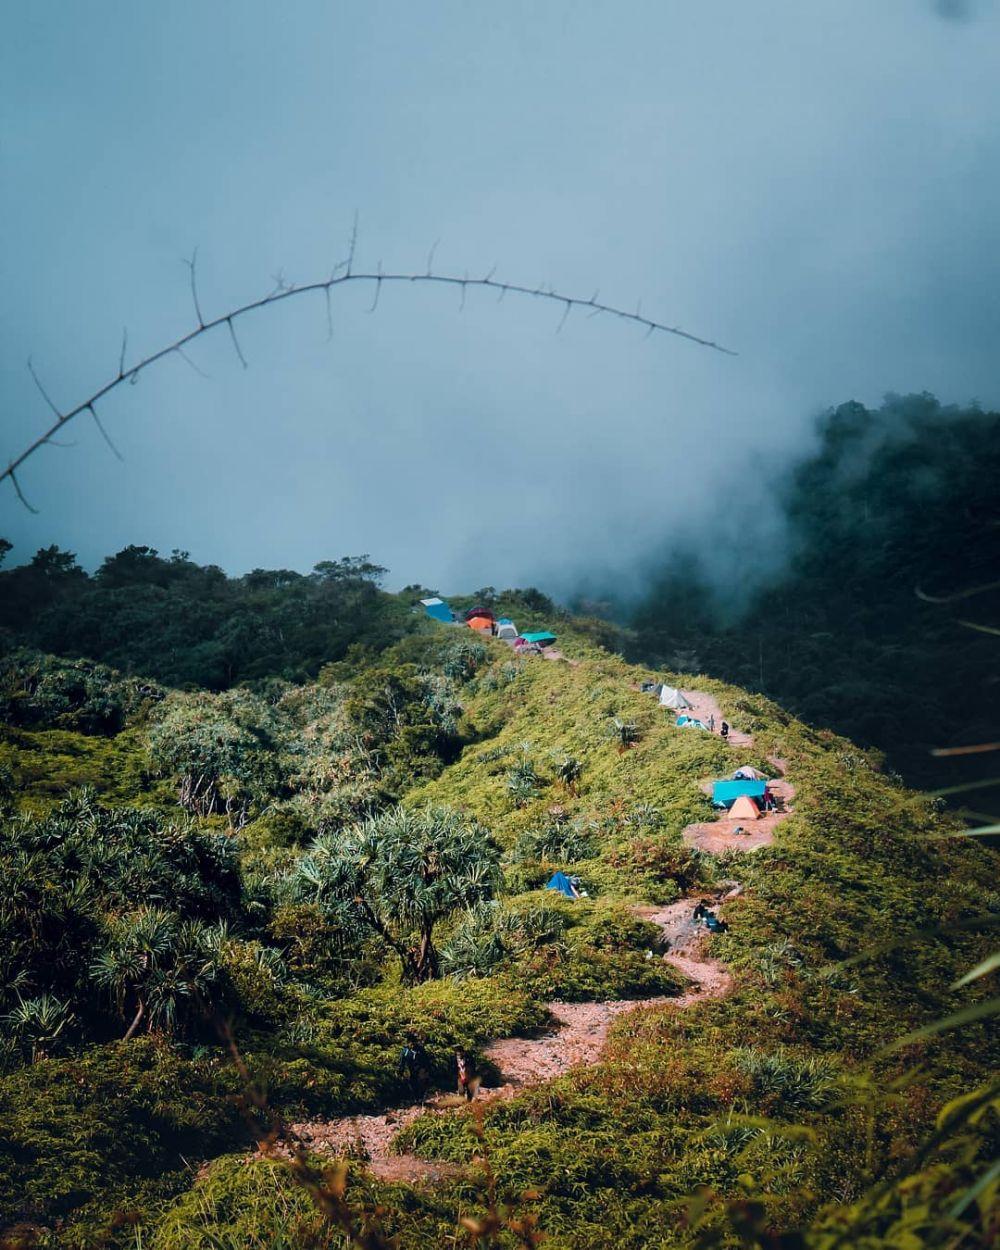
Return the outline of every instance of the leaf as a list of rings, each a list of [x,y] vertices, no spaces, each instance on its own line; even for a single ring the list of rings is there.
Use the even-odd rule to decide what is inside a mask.
[[[951,989],[957,989],[987,974],[1000,967],[1000,951],[996,951],[989,956],[952,984]]]
[[[990,999],[974,1004],[948,1016],[941,1018],[894,1041],[878,1053],[882,1055],[888,1054],[908,1044],[957,1028],[964,1024],[973,1023],[1000,1012],[1000,995]]]
[[[997,1159],[982,1175],[961,1197],[950,1209],[948,1213],[950,1218],[958,1218],[967,1207],[974,1201],[995,1181],[1000,1177],[1000,1159]]]

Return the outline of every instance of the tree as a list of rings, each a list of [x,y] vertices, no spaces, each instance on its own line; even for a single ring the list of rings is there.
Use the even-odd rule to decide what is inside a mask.
[[[129,1022],[123,1040],[129,1040],[143,1023],[148,1030],[160,1028],[173,1032],[184,1009],[205,997],[216,978],[218,968],[217,953],[210,929],[196,921],[184,921],[175,913],[159,908],[141,907],[109,923],[107,945],[92,965],[91,975],[95,983],[108,991],[120,1016]]]
[[[366,928],[383,939],[401,960],[405,978],[412,983],[426,981],[439,975],[439,957],[433,940],[436,925],[460,908],[467,908],[494,896],[499,882],[499,847],[485,831],[448,808],[431,808],[415,811],[397,808],[352,827],[346,834],[322,835],[295,872],[320,903],[345,904]]]

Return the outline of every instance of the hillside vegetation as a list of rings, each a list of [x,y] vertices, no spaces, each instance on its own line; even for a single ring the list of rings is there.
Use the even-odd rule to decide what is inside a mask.
[[[775,498],[786,530],[776,535],[777,551],[745,541],[739,493],[724,501],[719,540],[726,548],[714,576],[700,553],[675,550],[650,571],[650,589],[639,605],[625,612],[635,633],[626,644],[632,658],[691,665],[772,697],[813,725],[831,727],[863,745],[877,747],[910,784],[927,789],[989,779],[997,773],[990,756],[933,757],[931,749],[995,741],[997,697],[996,630],[1000,624],[1000,517],[996,484],[1000,475],[1000,414],[944,407],[930,395],[890,396],[878,411],[851,402],[825,413],[818,423],[816,449],[777,480],[748,446],[745,465]],[[979,824],[978,808],[996,814],[999,792],[986,788],[961,795]]]
[[[11,633],[1,673],[0,986],[4,1022],[0,1082],[0,1224],[10,1245],[196,1248],[342,1245],[348,1223],[362,1245],[532,1244],[539,1229],[552,1247],[728,1245],[988,1245],[996,1176],[955,1210],[996,1151],[997,1110],[943,1121],[937,1143],[920,1155],[942,1108],[981,1086],[997,1060],[985,1019],[884,1052],[886,1044],[989,995],[988,977],[951,987],[992,949],[987,923],[999,913],[996,852],[959,838],[937,802],[907,790],[847,739],[803,725],[767,699],[705,677],[658,671],[657,678],[710,694],[751,746],[678,726],[639,685],[652,674],[602,649],[606,627],[560,616],[538,592],[483,593],[525,626],[555,624],[566,661],[529,656],[411,613],[415,591],[385,596],[362,560],[296,582],[297,625],[273,632],[281,662],[250,646],[222,655],[232,608],[268,621],[268,590],[215,577],[219,605],[173,649],[148,650],[112,613],[100,646],[73,622],[105,618],[115,579],[61,568],[6,573],[35,596],[50,578],[73,580]],[[425,1091],[454,1088],[456,1048],[485,1083],[479,1100],[408,1119],[391,1149],[435,1164],[435,1184],[373,1176],[356,1157],[345,1179],[321,1153],[287,1164],[287,1123],[315,1126],[414,1103],[415,1089],[398,1056],[409,1038],[423,1049]],[[496,1098],[491,1041],[546,1034],[550,1003],[620,1002],[602,1060]],[[777,759],[796,790],[794,809],[762,850],[701,854],[685,842],[686,826],[713,818],[703,784],[746,763],[773,775]],[[692,992],[649,916],[684,899],[721,898],[726,930],[697,940],[732,979],[716,997]],[[125,562],[157,575],[137,594],[148,621],[204,571],[145,551]],[[579,877],[588,897],[571,900],[542,887],[557,868]]]

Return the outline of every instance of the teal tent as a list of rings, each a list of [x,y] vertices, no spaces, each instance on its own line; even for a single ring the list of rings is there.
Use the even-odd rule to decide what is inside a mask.
[[[436,620],[446,623],[452,623],[453,619],[453,614],[451,609],[447,603],[440,598],[434,597],[420,601],[427,615]]]
[[[556,871],[547,883],[546,888],[559,891],[567,897],[573,899],[577,898],[577,894],[574,890],[573,886],[568,876],[561,871]]]
[[[727,806],[741,796],[745,795],[757,800],[763,800],[766,788],[766,782],[758,780],[729,780],[713,782],[712,800],[714,804]]]
[[[532,643],[536,643],[543,647],[556,641],[556,635],[547,631],[541,631],[522,634],[522,638],[527,642]]]
[[[677,716],[675,724],[679,727],[694,727],[707,731],[708,727],[699,719],[685,715]]]

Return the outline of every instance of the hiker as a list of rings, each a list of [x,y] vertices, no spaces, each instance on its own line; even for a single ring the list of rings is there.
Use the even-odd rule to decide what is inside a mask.
[[[408,1083],[412,1087],[416,1087],[420,1079],[422,1072],[426,1072],[427,1066],[427,1057],[423,1046],[413,1033],[409,1033],[401,1051],[396,1074],[401,1077],[405,1075]]]
[[[475,1093],[475,1089],[472,1083],[466,1058],[463,1051],[456,1049],[457,1083],[458,1093],[469,1101],[473,1100]]]
[[[697,904],[693,912],[693,919],[696,923],[705,919],[712,914],[710,911],[706,900],[700,900]]]
[[[709,722],[709,731],[714,733],[715,729],[715,719],[714,713],[710,715]]]
[[[723,739],[728,739],[730,731],[730,726],[724,719],[721,721],[720,734]]]

